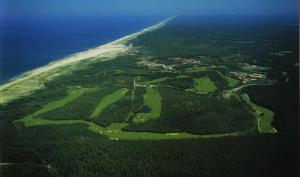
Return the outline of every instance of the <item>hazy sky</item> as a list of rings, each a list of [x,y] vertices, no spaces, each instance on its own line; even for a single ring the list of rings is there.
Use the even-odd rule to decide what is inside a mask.
[[[266,14],[273,15],[277,14],[290,15],[297,15],[298,5],[298,0],[0,0],[2,10],[0,9],[5,16],[41,16],[48,15],[46,16],[75,15],[92,15],[115,14],[168,14],[172,15],[179,14],[256,14]]]

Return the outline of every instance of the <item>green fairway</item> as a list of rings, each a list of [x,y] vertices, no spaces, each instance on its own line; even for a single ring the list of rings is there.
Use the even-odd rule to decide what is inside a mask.
[[[192,76],[183,75],[179,75],[181,76],[176,76],[177,79],[181,79],[190,78]]]
[[[14,123],[23,122],[25,126],[34,126],[47,125],[51,124],[54,125],[63,124],[67,124],[82,123],[82,121],[80,120],[62,120],[58,121],[50,120],[38,119],[38,117],[39,115],[53,110],[64,106],[68,103],[77,99],[81,96],[86,92],[89,92],[95,90],[93,89],[87,88],[83,88],[77,87],[79,88],[73,88],[69,90],[68,91],[68,95],[64,98],[60,100],[52,102],[46,105],[41,109],[37,111],[32,114],[25,117],[21,119],[14,121]]]
[[[277,132],[275,128],[274,129],[272,125],[274,114],[271,110],[270,110],[266,108],[259,106],[252,102],[247,94],[240,95],[244,101],[251,106],[253,110],[255,110],[256,115],[258,119],[257,121],[258,127],[259,132],[264,133],[275,133]]]
[[[109,95],[105,97],[100,101],[98,105],[94,111],[91,115],[91,116],[89,117],[94,118],[98,117],[105,108],[111,104],[112,104],[122,98],[129,90],[125,88],[122,88]]]
[[[191,67],[186,69],[185,71],[189,73],[202,72],[211,71],[217,69],[223,69],[228,67],[220,65],[219,66],[213,65],[210,66],[197,66]]]
[[[238,80],[233,78],[229,76],[227,76],[223,74],[220,72],[218,72],[225,81],[226,79],[226,81],[228,85],[228,87],[232,88],[233,87],[237,86],[239,83],[239,81]]]
[[[36,112],[36,114],[41,114],[64,106],[68,103],[77,99],[81,96],[87,91],[89,91],[89,89],[79,88],[81,89],[72,89],[68,90],[68,96],[63,99],[50,103],[44,106],[40,111]]]
[[[169,79],[169,77],[162,77],[164,78],[159,78],[154,80],[141,83],[142,84],[155,84],[165,81]]]
[[[229,76],[226,76],[224,77],[227,82],[229,87],[235,87],[239,82],[239,81]]]
[[[217,87],[213,81],[212,81],[206,76],[207,77],[203,77],[196,79],[194,79],[194,87],[191,89],[187,89],[187,91],[192,91],[207,94],[205,93],[210,93],[215,91],[216,89],[217,91]]]
[[[52,125],[68,125],[83,124],[87,126],[90,131],[104,135],[113,140],[120,140],[118,139],[129,140],[147,139],[151,140],[170,139],[195,138],[216,138],[230,136],[237,136],[240,134],[237,132],[219,134],[197,135],[183,132],[179,133],[163,133],[141,132],[129,132],[121,130],[129,124],[125,123],[113,123],[107,127],[103,127],[93,122],[85,120],[48,120],[39,118],[39,115],[53,110],[61,107],[72,101],[76,100],[82,95],[87,92],[93,91],[95,89],[79,88],[75,88],[68,90],[68,95],[64,98],[60,100],[51,102],[46,105],[41,109],[21,119],[14,121],[14,123],[22,123],[26,127],[30,127]],[[157,90],[151,87],[147,87],[147,91],[144,97],[144,103],[151,108],[151,113],[143,113],[139,114],[140,119],[136,120],[139,122],[145,120],[158,118],[160,116],[161,106],[161,99],[160,95]],[[120,89],[105,98],[105,105],[110,105],[107,103],[111,103],[121,98],[129,89]],[[101,109],[104,109],[106,106],[102,103]]]
[[[186,72],[194,73],[192,72],[202,72],[209,71],[209,67],[190,67],[192,68],[188,68],[187,67]]]
[[[159,118],[161,110],[161,97],[158,91],[152,87],[147,87],[146,89],[146,93],[144,96],[144,104],[148,106],[151,110],[151,112],[149,113],[141,113],[137,114],[137,116],[132,120],[136,123],[144,122],[148,120],[153,119]]]
[[[192,134],[183,132],[179,133],[163,133],[143,132],[129,132],[115,129],[114,131],[110,131],[110,132],[107,131],[103,133],[105,135],[109,137],[110,139],[115,140],[121,139],[122,140],[153,140],[172,139],[176,139],[195,138],[218,138],[230,136],[238,136],[241,134],[238,132],[226,133],[220,134],[200,135]]]
[[[46,105],[41,109],[32,114],[14,122],[22,122],[26,125],[25,126],[45,125],[46,125],[53,122],[54,123],[53,121],[49,120],[33,119],[39,115],[53,110],[64,106],[68,103],[77,99],[81,96],[86,92],[91,91],[93,91],[93,89],[83,88],[73,88],[69,90],[68,91],[68,95],[64,98],[60,100],[52,102]]]
[[[82,120],[48,120],[33,118],[32,116],[28,116],[16,122],[23,122],[26,127],[44,126],[49,125],[66,125],[85,124],[90,131],[104,135],[108,137],[109,139],[114,140],[149,140],[172,139],[195,138],[217,138],[229,136],[237,136],[240,134],[237,132],[220,134],[202,135],[197,135],[186,133],[163,133],[141,132],[130,132],[124,131],[121,129],[129,124],[123,123],[114,123],[112,124],[108,127],[103,127],[93,122]]]
[[[141,132],[131,132],[123,131],[122,128],[127,126],[129,124],[125,123],[114,123],[110,125],[111,126],[104,128],[96,124],[92,123],[90,124],[89,125],[89,129],[92,131],[100,133],[107,136],[109,138],[113,140],[120,140],[118,139],[125,140],[130,140],[147,139],[151,140],[168,139],[173,139],[192,138],[196,138],[200,136],[187,133],[173,133],[175,134],[169,133],[171,134],[163,133]]]

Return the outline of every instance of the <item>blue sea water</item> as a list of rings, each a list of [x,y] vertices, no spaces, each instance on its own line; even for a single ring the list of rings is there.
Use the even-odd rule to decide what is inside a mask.
[[[33,18],[2,18],[0,24],[0,83],[6,82],[10,79],[26,71],[45,65],[54,60],[56,60],[68,55],[104,44],[117,39],[123,36],[139,31],[144,28],[151,26],[163,20],[166,17],[154,16],[96,16],[92,17],[45,17],[41,18],[37,17]]]

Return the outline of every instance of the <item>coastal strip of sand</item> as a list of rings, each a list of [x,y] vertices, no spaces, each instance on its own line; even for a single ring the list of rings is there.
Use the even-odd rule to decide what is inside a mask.
[[[72,65],[84,60],[100,57],[103,58],[107,57],[112,59],[129,51],[130,50],[129,41],[134,39],[148,32],[161,28],[175,17],[171,17],[153,26],[144,29],[139,32],[126,36],[114,41],[107,44],[103,45],[81,52],[76,53],[59,60],[52,62],[47,65],[32,70],[22,74],[9,82],[2,85],[0,85],[0,104],[5,104],[18,98],[32,94],[36,90],[44,88],[44,83],[58,76],[60,76],[66,73],[62,68],[67,66]]]

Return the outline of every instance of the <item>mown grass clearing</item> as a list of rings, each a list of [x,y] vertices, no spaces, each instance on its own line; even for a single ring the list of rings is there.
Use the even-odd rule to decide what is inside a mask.
[[[52,102],[46,105],[41,109],[35,112],[34,113],[23,118],[15,121],[13,122],[22,122],[27,126],[43,125],[52,124],[52,123],[56,124],[57,123],[50,120],[34,119],[39,115],[53,110],[64,106],[70,102],[71,102],[77,99],[85,93],[88,92],[94,91],[94,89],[88,88],[83,88],[79,87],[77,88],[72,88],[69,90],[68,91],[68,95],[64,98],[60,100]],[[66,123],[64,120],[65,124],[69,124],[68,120]]]
[[[231,88],[236,86],[237,84],[238,86],[239,81],[229,76],[225,76],[224,78],[227,82],[229,87],[231,87]]]
[[[50,120],[40,119],[37,117],[41,114],[46,113],[55,109],[57,109],[64,106],[69,103],[77,99],[85,93],[88,92],[94,91],[96,89],[76,87],[78,88],[72,88],[68,90],[68,95],[62,99],[60,100],[49,103],[46,105],[41,109],[21,119],[14,121],[14,123],[17,123],[22,122],[25,126],[30,127],[34,126],[51,125],[70,124],[82,123],[85,121],[81,120],[58,120],[60,121],[54,120]]]
[[[175,139],[196,138],[219,138],[229,136],[238,136],[241,134],[238,132],[226,133],[220,134],[200,135],[192,134],[183,132],[179,133],[163,133],[143,132],[132,132],[124,131],[121,129],[129,124],[125,123],[114,123],[112,124],[108,127],[104,128],[99,126],[99,125],[93,123],[89,125],[89,129],[92,131],[100,133],[107,136],[109,139],[114,140],[152,140],[171,139]]]
[[[247,94],[242,94],[241,97],[247,104],[251,106],[251,107],[255,112],[257,117],[257,121],[258,127],[259,132],[264,133],[277,133],[276,129],[272,126],[273,119],[274,117],[274,113],[270,110],[266,108],[259,106],[252,102]]]
[[[183,75],[179,75],[181,76],[176,76],[177,79],[181,79],[190,78],[192,76]]]
[[[94,91],[94,89],[82,88],[75,88],[68,90],[68,95],[64,98],[60,100],[51,102],[46,105],[41,109],[31,114],[13,122],[14,123],[23,123],[24,127],[29,127],[54,125],[70,125],[83,124],[87,126],[90,131],[104,135],[113,140],[137,140],[142,139],[147,140],[173,139],[194,138],[215,138],[227,136],[237,136],[240,134],[237,132],[221,134],[201,135],[197,135],[183,132],[181,133],[163,133],[141,132],[130,132],[124,131],[121,129],[129,124],[125,123],[113,123],[107,127],[103,127],[91,121],[83,120],[48,120],[39,118],[39,115],[48,112],[66,105],[68,103],[77,99],[85,93],[87,92]],[[161,106],[161,98],[158,92],[153,87],[148,87],[145,96],[145,104],[149,106],[152,110],[151,113],[145,113],[146,118],[157,118],[160,116]],[[121,89],[111,95],[118,99],[117,95],[121,94],[126,94],[127,89]],[[113,94],[116,93],[116,95]]]
[[[238,80],[233,78],[229,76],[227,76],[223,74],[220,72],[218,72],[225,81],[226,79],[226,81],[228,85],[228,87],[232,88],[238,85],[239,83],[239,81]]]
[[[123,97],[129,90],[126,88],[122,88],[120,89],[109,95],[108,95],[101,100],[98,105],[93,112],[90,117],[92,118],[96,118],[100,116],[101,112],[108,106],[111,104],[115,103],[117,101]]]
[[[190,73],[201,72],[205,72],[218,69],[224,69],[228,67],[220,65],[218,66],[212,65],[210,66],[197,66],[191,67],[186,69],[185,72]]]
[[[151,110],[151,112],[149,113],[141,113],[137,114],[135,118],[134,117],[133,122],[137,123],[144,122],[151,119],[155,119],[160,117],[161,107],[161,97],[159,93],[155,88],[151,87],[147,87],[146,89],[146,93],[144,96],[144,105],[147,105]]]
[[[141,83],[141,84],[145,84],[150,85],[151,84],[155,84],[165,81],[169,79],[169,77],[162,77],[164,78],[159,78],[154,80]]]
[[[217,87],[213,81],[212,81],[206,76],[207,77],[203,77],[196,79],[194,79],[194,87],[190,89],[187,89],[187,91],[191,91],[199,93],[203,93],[205,94],[213,92],[218,89],[217,88]]]
[[[85,93],[85,92],[92,91],[92,89],[83,88],[79,88],[75,89],[73,88],[69,90],[68,91],[68,95],[64,98],[60,100],[50,103],[44,106],[43,109],[40,110],[35,113],[36,114],[41,114],[64,106],[70,102],[71,102],[77,99]]]
[[[202,72],[209,71],[209,67],[190,67],[192,68],[187,68],[186,71],[187,72],[191,73],[196,72]]]

